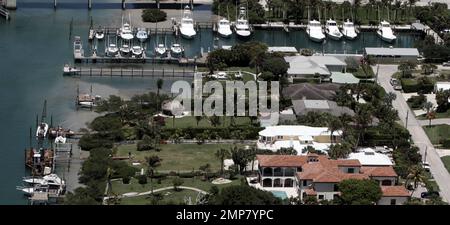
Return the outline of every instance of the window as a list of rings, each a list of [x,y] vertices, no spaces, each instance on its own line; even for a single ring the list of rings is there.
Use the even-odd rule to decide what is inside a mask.
[[[396,205],[396,199],[391,199],[390,201],[390,205]]]
[[[392,181],[390,180],[383,180],[381,183],[382,186],[391,186],[392,185]]]
[[[318,199],[321,200],[323,200],[324,199],[324,195],[318,195]]]
[[[265,167],[264,169],[263,167],[263,176],[272,176],[273,175],[272,170],[273,169],[269,167]]]
[[[293,187],[294,185],[294,183],[292,179],[286,179],[284,182],[284,187]]]
[[[303,186],[307,186],[307,180],[303,180],[302,185]]]
[[[282,184],[281,179],[277,178],[279,179],[275,179],[274,182],[273,187],[282,187]]]
[[[348,168],[347,171],[349,173],[354,173],[355,171],[355,169],[353,168]]]
[[[264,179],[263,182],[263,187],[272,187],[272,180],[270,179]]]
[[[335,184],[333,186],[333,191],[337,192],[338,190],[338,186],[339,185]]]

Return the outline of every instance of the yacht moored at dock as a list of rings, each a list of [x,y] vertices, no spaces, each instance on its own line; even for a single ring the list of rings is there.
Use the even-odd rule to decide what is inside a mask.
[[[391,43],[396,40],[397,37],[394,34],[392,29],[390,23],[384,20],[382,21],[381,21],[378,27],[377,34],[382,40],[387,42]]]
[[[144,49],[141,46],[137,45],[138,46],[133,46],[131,49],[131,50],[133,57],[140,58],[143,56]]]
[[[330,19],[326,21],[325,31],[328,37],[334,40],[339,40],[342,38],[343,34],[340,32],[338,27],[336,21]]]
[[[247,11],[245,7],[240,7],[239,15],[234,27],[236,32],[237,36],[243,38],[247,38],[251,36],[251,29],[248,20],[248,16]]]
[[[346,39],[352,40],[356,38],[358,34],[353,22],[352,22],[348,19],[343,23],[341,32]]]
[[[325,36],[323,32],[322,27],[319,21],[315,20],[311,20],[308,24],[306,30],[307,33],[310,39],[315,42],[322,42],[325,38]]]
[[[184,51],[183,47],[179,44],[178,43],[174,43],[174,45],[173,43],[170,49],[171,55],[173,57],[178,57],[182,56],[182,55]]]
[[[136,34],[136,38],[138,38],[140,42],[145,42],[148,38],[148,33],[145,28],[138,28],[138,30]]]
[[[49,126],[47,123],[43,122],[38,126],[38,127],[36,131],[36,137],[40,138],[44,138],[47,137],[48,130]]]
[[[121,48],[120,46],[120,55],[123,57],[128,57],[132,54],[129,53],[131,53],[131,49],[129,45],[127,44],[123,44]]]
[[[122,26],[119,30],[119,36],[123,39],[128,41],[133,39],[134,37],[130,23],[124,22],[122,16]]]
[[[70,64],[65,64],[63,68],[63,74],[66,75],[73,75],[77,73],[78,72],[80,72],[78,71],[80,70],[75,67],[68,65]]]
[[[111,45],[110,43],[107,49],[107,53],[106,51],[107,56],[113,57],[117,55],[119,51],[119,49],[116,44],[111,43]]]
[[[180,23],[180,27],[179,30],[181,34],[181,36],[187,39],[192,39],[196,34],[196,32],[194,28],[194,22],[192,14],[192,12],[189,6],[185,6]]]
[[[98,40],[103,40],[105,35],[104,32],[105,31],[101,28],[100,28],[96,31],[95,36],[95,38]]]
[[[217,23],[217,31],[220,36],[225,38],[229,38],[232,34],[233,33],[231,29],[230,21],[228,19],[222,18]]]
[[[167,49],[164,44],[158,44],[158,45],[155,49],[156,56],[161,57],[166,57],[167,55]]]

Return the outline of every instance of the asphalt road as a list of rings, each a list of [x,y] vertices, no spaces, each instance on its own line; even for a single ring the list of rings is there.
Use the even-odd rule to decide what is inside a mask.
[[[409,108],[405,100],[399,91],[395,91],[390,84],[390,79],[393,73],[397,72],[397,65],[380,65],[379,69],[378,82],[387,92],[392,92],[396,93],[397,97],[393,103],[393,107],[398,110],[398,113],[403,125],[405,126],[407,113],[409,114],[407,128],[411,135],[414,142],[419,148],[423,157],[427,148],[427,152],[426,161],[431,165],[431,172],[433,176],[440,188],[441,195],[444,201],[449,202],[450,198],[450,175],[444,166],[439,156],[423,129],[421,125],[415,118],[413,112]],[[373,70],[376,71],[376,65]]]

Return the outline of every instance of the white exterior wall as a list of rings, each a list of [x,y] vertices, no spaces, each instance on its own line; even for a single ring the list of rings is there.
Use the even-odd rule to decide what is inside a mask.
[[[324,195],[324,200],[333,200],[335,194],[339,193],[335,191],[334,192],[334,187],[335,183],[315,183],[314,186],[314,188],[317,193],[317,198],[319,201],[319,195]]]
[[[378,205],[390,205],[391,203],[391,199],[395,199],[396,201],[396,205],[403,205],[408,199],[408,197],[383,197],[378,201]]]

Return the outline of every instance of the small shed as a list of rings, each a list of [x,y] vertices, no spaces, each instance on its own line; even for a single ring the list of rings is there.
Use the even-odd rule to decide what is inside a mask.
[[[398,48],[391,47],[387,48],[365,48],[365,54],[369,59],[373,60],[377,63],[395,63],[410,62],[417,63],[418,59],[420,55],[417,49],[418,48]]]

